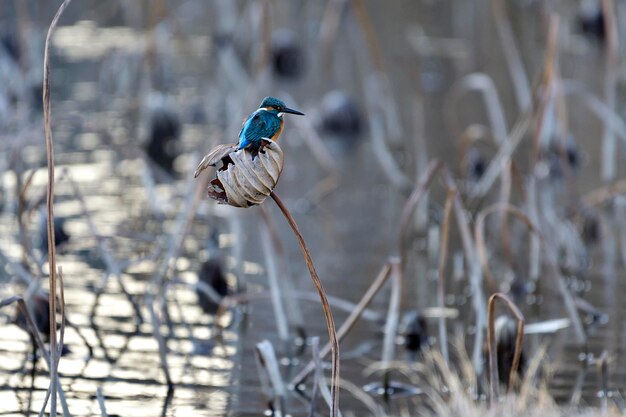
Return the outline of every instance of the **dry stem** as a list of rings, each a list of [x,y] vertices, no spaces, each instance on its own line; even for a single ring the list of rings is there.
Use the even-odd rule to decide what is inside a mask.
[[[51,363],[50,369],[51,387],[51,408],[50,413],[51,417],[56,417],[57,385],[58,376],[57,371],[59,354],[57,344],[56,305],[56,269],[53,207],[54,201],[54,153],[51,126],[50,91],[49,75],[50,71],[49,60],[49,50],[51,37],[61,15],[72,0],[65,0],[60,6],[49,27],[45,42],[43,68],[43,100],[44,130],[46,147],[48,170],[47,197],[47,220],[48,242],[49,282],[50,349]]]
[[[511,389],[515,380],[515,375],[519,366],[524,335],[524,318],[521,312],[511,300],[504,293],[495,293],[489,298],[488,305],[488,350],[490,370],[491,400],[492,405],[498,399],[499,393],[499,384],[497,364],[497,353],[495,335],[495,320],[494,316],[495,300],[499,298],[505,302],[511,312],[517,319],[518,323],[514,356],[509,376],[509,389]]]
[[[444,210],[444,217],[441,234],[441,238],[439,254],[438,273],[438,291],[437,295],[439,307],[444,311],[445,307],[444,297],[445,295],[445,265],[447,260],[450,225],[450,220],[453,202],[457,193],[456,189],[453,188],[448,190],[447,196],[445,201]],[[439,340],[442,354],[446,364],[449,364],[449,359],[447,341],[447,333],[444,313],[439,318]]]
[[[352,328],[365,309],[369,304],[385,282],[387,281],[391,271],[391,267],[389,263],[386,263],[375,280],[364,295],[357,305],[351,312],[347,319],[341,325],[337,333],[338,340],[341,341]],[[297,386],[309,373],[315,369],[315,364],[312,359],[305,367],[290,383]],[[320,357],[323,358],[327,355],[331,347],[330,343],[328,343],[320,350]]]
[[[443,167],[443,163],[438,160],[434,160],[429,163],[427,170],[422,175],[418,184],[414,189],[408,199],[403,208],[399,223],[400,227],[399,254],[402,272],[404,269],[406,258],[406,240],[410,221],[417,205],[430,185],[431,182],[436,173]]]
[[[332,400],[330,409],[332,417],[337,417],[338,401],[339,361],[339,346],[332,314],[325,291],[315,269],[314,265],[304,239],[299,230],[298,226],[285,205],[275,192],[272,191],[270,195],[278,206],[288,222],[294,233],[298,242],[311,276],[313,282],[318,292],[326,321],[332,353],[331,393]]]

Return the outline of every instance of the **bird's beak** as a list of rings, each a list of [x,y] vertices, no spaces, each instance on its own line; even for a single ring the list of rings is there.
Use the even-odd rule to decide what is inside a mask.
[[[299,111],[285,107],[280,112],[287,113],[298,115],[305,115],[305,114]]]

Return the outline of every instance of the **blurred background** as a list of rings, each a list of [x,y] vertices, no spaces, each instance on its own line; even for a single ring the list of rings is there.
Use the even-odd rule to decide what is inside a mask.
[[[236,142],[241,123],[270,94],[307,115],[288,117],[280,142],[286,163],[277,190],[298,222],[330,299],[338,326],[349,316],[384,266],[403,254],[401,279],[386,283],[342,343],[343,415],[411,415],[431,409],[424,391],[429,382],[414,373],[426,350],[449,350],[452,363],[473,365],[477,380],[472,392],[478,403],[486,397],[483,347],[486,300],[495,290],[508,294],[522,310],[529,328],[524,345],[527,360],[544,349],[547,356],[539,376],[559,405],[598,405],[610,400],[620,410],[626,377],[624,309],[626,242],[623,94],[624,3],[610,0],[552,1],[518,0],[330,0],[319,2],[293,0],[81,0],[69,4],[51,40],[51,91],[56,170],[55,229],[58,265],[62,266],[67,317],[64,353],[58,369],[72,415],[101,415],[95,392],[100,387],[109,415],[310,415],[312,375],[301,384],[302,392],[282,391],[256,344],[270,340],[281,382],[287,387],[311,359],[315,336],[322,347],[328,339],[321,308],[296,242],[272,201],[247,210],[215,204],[204,193],[212,172],[193,179],[196,164],[215,144]],[[47,300],[46,159],[42,117],[42,69],[45,35],[60,1],[0,0],[0,297],[23,295],[45,339],[49,321]],[[0,414],[27,415],[38,412],[49,384],[48,372],[17,308],[0,309]],[[473,231],[486,208],[508,203],[517,207],[543,236],[541,241],[521,222],[501,214],[485,217],[486,244]],[[415,206],[404,205],[435,159],[442,161],[455,186],[436,175],[426,196]],[[453,187],[463,219],[445,214]],[[318,413],[325,415],[326,406],[318,393]],[[404,207],[411,219],[401,222]]]

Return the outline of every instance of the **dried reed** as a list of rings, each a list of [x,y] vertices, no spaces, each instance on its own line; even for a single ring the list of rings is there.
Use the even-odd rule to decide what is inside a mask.
[[[488,307],[488,350],[490,371],[489,378],[491,389],[491,401],[492,405],[499,400],[499,384],[497,358],[497,351],[495,335],[495,318],[494,316],[495,302],[498,298],[504,301],[508,308],[517,319],[518,323],[516,337],[514,357],[509,376],[509,390],[512,390],[516,377],[516,373],[518,369],[522,352],[522,348],[524,335],[524,318],[522,314],[515,304],[503,293],[495,293],[489,298]]]
[[[339,370],[339,344],[336,333],[332,312],[324,289],[316,271],[308,249],[296,223],[289,211],[277,194],[272,191],[270,195],[273,199],[283,214],[290,226],[297,240],[302,253],[304,257],[312,279],[320,298],[325,318],[331,346],[332,360],[331,387],[331,395],[332,399],[330,409],[330,416],[336,417],[338,410],[338,392]]]
[[[49,57],[50,41],[59,19],[65,9],[72,0],[65,0],[58,9],[50,25],[46,36],[43,65],[43,98],[44,130],[48,169],[47,198],[47,224],[48,242],[49,284],[50,350],[50,387],[51,402],[50,413],[51,417],[56,417],[57,411],[58,374],[57,370],[60,354],[58,349],[56,316],[57,312],[56,301],[57,294],[56,271],[56,255],[54,227],[54,151],[51,124],[50,85],[49,75],[50,71]]]

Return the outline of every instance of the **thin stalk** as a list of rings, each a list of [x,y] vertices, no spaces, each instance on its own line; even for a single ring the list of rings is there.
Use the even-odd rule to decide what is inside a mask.
[[[609,380],[608,369],[609,356],[607,351],[604,349],[599,359],[600,365],[601,389],[602,393],[601,398],[601,415],[606,416],[608,411],[608,405],[609,391],[608,384]]]
[[[318,390],[318,386],[320,382],[320,377],[322,373],[322,360],[320,356],[319,347],[319,337],[313,337],[311,341],[313,361],[315,365],[315,369],[312,386],[311,401],[309,417],[315,417],[316,413],[316,405]]]
[[[123,268],[115,258],[108,242],[97,228],[87,208],[86,202],[78,184],[74,181],[70,175],[66,173],[66,177],[72,188],[75,196],[79,203],[83,215],[91,234],[96,240],[101,256],[106,266],[108,273],[103,276],[102,284],[98,287],[91,313],[91,322],[94,323],[96,310],[99,304],[99,300],[107,285],[112,274],[117,280],[122,291],[133,308],[136,318],[137,325],[143,324],[143,317],[139,306],[127,290],[123,282],[122,271]]]
[[[614,0],[601,0],[601,4],[602,14],[604,18],[604,26],[607,41],[604,86],[604,96],[607,107],[612,111],[615,109],[617,88],[616,89],[617,78],[619,46],[617,24],[614,4]],[[606,182],[611,182],[615,179],[617,154],[616,151],[616,143],[613,125],[613,119],[609,118],[604,125],[602,140],[602,179]]]
[[[476,243],[472,238],[470,229],[468,216],[458,193],[457,193],[454,200],[454,211],[458,229],[461,237],[463,248],[469,267],[469,279],[472,292],[472,297],[473,305],[476,313],[476,335],[474,341],[472,356],[472,362],[477,375],[482,374],[483,364],[482,356],[483,346],[484,330],[487,324],[487,315],[485,305],[483,286],[483,278],[480,261],[477,255]],[[454,179],[448,170],[444,168],[443,173],[444,180],[448,189],[457,188]]]
[[[475,226],[475,237],[478,248],[478,253],[486,278],[491,276],[485,243],[484,230],[484,225],[486,216],[504,210],[524,223],[531,232],[538,236],[543,246],[548,271],[556,281],[560,293],[563,299],[564,305],[569,315],[576,334],[578,343],[582,344],[586,342],[586,335],[581,321],[575,307],[573,298],[562,277],[557,262],[557,254],[552,245],[540,231],[536,224],[517,208],[509,204],[501,204],[497,203],[483,209],[479,214]]]
[[[436,173],[442,169],[443,165],[441,161],[435,159],[430,162],[426,170],[421,176],[417,185],[413,190],[403,208],[400,219],[399,225],[400,229],[399,242],[399,256],[402,270],[403,270],[406,262],[406,241],[409,229],[409,225],[418,204],[425,194]]]
[[[540,244],[539,237],[533,234],[530,239],[529,271],[530,278],[534,283],[539,279],[541,259]],[[534,176],[530,176],[528,183],[527,205],[529,213],[529,219],[537,225],[539,218],[539,214],[537,201],[536,180]]]
[[[33,258],[32,246],[28,238],[28,232],[25,221],[26,209],[26,193],[32,182],[36,170],[30,171],[23,184],[22,183],[20,173],[16,170],[16,177],[18,181],[17,185],[19,190],[18,195],[18,209],[17,218],[20,241],[23,251],[22,258],[25,265],[33,264],[36,268],[40,268],[40,266],[34,262]]]
[[[390,265],[386,263],[379,274],[357,305],[353,308],[348,317],[342,324],[337,332],[338,339],[340,342],[352,328],[358,319],[386,281],[390,275],[391,269]],[[290,384],[296,386],[301,383],[308,374],[315,369],[315,365],[314,361],[310,361],[305,367],[297,376],[293,378]],[[328,343],[320,350],[320,357],[323,358],[330,352],[331,345]]]
[[[378,109],[383,116],[386,126],[387,136],[396,140],[402,139],[402,135],[397,104],[393,98],[383,52],[377,37],[377,32],[375,26],[370,18],[367,8],[363,0],[350,0],[352,12],[360,27],[368,52],[370,65],[374,72],[374,79],[375,89],[378,98],[378,102],[383,104]]]
[[[63,273],[60,265],[58,268],[58,279],[60,290],[60,301],[61,323],[60,332],[57,351],[57,362],[61,355],[63,348],[65,332],[66,324],[66,319],[65,302],[63,282]]]
[[[331,0],[327,2],[319,27],[319,32],[317,41],[320,59],[322,64],[320,69],[325,70],[332,68],[331,56],[331,47],[335,45],[343,13],[347,0]]]
[[[489,164],[483,176],[478,183],[471,191],[471,197],[482,197],[487,193],[495,181],[501,173],[505,166],[505,161],[509,160],[517,147],[524,137],[530,124],[531,117],[531,113],[528,111],[521,115],[508,135],[505,141],[500,147],[497,153]]]
[[[395,340],[397,336],[397,332],[400,312],[400,307],[402,287],[402,276],[400,259],[393,258],[388,261],[391,268],[392,285],[388,311],[384,331],[384,335],[382,357],[383,368],[385,369],[383,377],[384,398],[389,401],[389,390],[390,374],[388,364],[392,362],[395,355]]]
[[[413,134],[415,138],[413,149],[416,176],[415,180],[419,181],[419,175],[426,170],[428,165],[427,140],[425,129],[425,116],[423,100],[416,98],[412,101],[413,125]],[[428,195],[427,195],[416,208],[416,226],[420,229],[424,229],[428,222]]]
[[[273,405],[274,410],[278,416],[286,415],[285,402],[286,392],[280,371],[280,369],[273,345],[268,340],[264,340],[256,344],[255,349],[257,364],[260,378],[268,399]]]
[[[296,222],[285,205],[275,192],[272,191],[270,195],[280,209],[290,226],[298,242],[311,276],[311,278],[318,293],[321,301],[329,336],[329,341],[331,345],[332,359],[331,388],[331,395],[332,399],[330,409],[330,413],[331,417],[336,417],[338,408],[339,361],[339,343],[337,338],[333,316],[325,291],[315,269],[314,265],[304,239],[300,232]]]
[[[501,144],[506,140],[508,131],[504,110],[499,98],[497,90],[493,81],[489,76],[484,73],[474,73],[465,76],[455,83],[448,98],[446,107],[450,113],[451,125],[456,126],[457,118],[454,111],[463,93],[471,92],[473,90],[480,92],[482,96],[485,109],[490,128],[496,143]]]
[[[503,293],[495,293],[489,298],[488,307],[488,352],[490,369],[491,401],[492,406],[498,400],[499,394],[499,384],[497,364],[497,352],[495,336],[495,321],[494,312],[496,299],[500,299],[504,301],[511,312],[516,318],[518,322],[514,355],[513,361],[509,376],[509,390],[513,387],[520,361],[524,336],[524,318],[522,314],[515,304]]]
[[[445,306],[445,268],[448,252],[448,246],[450,230],[450,220],[453,201],[457,193],[457,189],[450,189],[445,200],[444,211],[444,218],[442,228],[439,252],[438,275],[438,288],[437,297],[439,306],[444,312]],[[449,360],[446,325],[445,320],[445,314],[441,314],[438,321],[439,339],[442,355],[447,366],[449,364]]]
[[[53,211],[54,199],[54,153],[51,123],[50,84],[49,76],[50,70],[49,57],[50,41],[59,19],[65,9],[72,0],[65,0],[58,9],[49,27],[45,41],[43,67],[43,98],[44,130],[48,170],[48,176],[46,204],[47,208],[48,251],[49,273],[49,302],[50,348],[51,364],[50,368],[51,390],[51,404],[50,413],[51,417],[56,417],[57,411],[57,387],[58,375],[57,370],[58,366],[57,343],[56,306],[56,257],[54,229],[54,215]]]
[[[595,95],[590,92],[587,88],[578,81],[570,79],[565,79],[560,81],[564,95],[574,95],[579,97],[584,105],[588,107],[591,112],[603,122],[606,126],[610,126],[617,137],[626,142],[626,122],[616,110],[609,107]]]
[[[102,417],[108,417],[101,387],[98,387],[96,391],[97,398],[100,410],[101,416]]]
[[[500,237],[505,255],[510,265],[515,266],[516,262],[511,246],[511,234],[508,225],[506,212],[502,212],[499,219]],[[512,175],[512,161],[506,161],[506,166],[502,172],[500,184],[501,185],[499,197],[499,202],[504,203],[509,203],[511,195]]]
[[[493,16],[505,56],[508,69],[510,73],[519,110],[524,111],[529,109],[531,105],[530,85],[516,44],[511,26],[504,9],[504,0],[492,0],[491,4]]]
[[[226,296],[222,298],[216,314],[217,319],[221,318],[225,314],[225,310],[239,304],[244,304],[253,301],[271,299],[271,295],[269,291],[261,291],[259,292],[251,292]],[[350,301],[328,295],[328,302],[334,308],[350,314],[358,306]],[[319,303],[321,304],[319,296],[317,292],[299,291],[294,291],[291,295],[294,299]],[[365,308],[357,314],[366,320],[373,322],[378,322],[382,319],[382,315],[373,310]],[[338,337],[341,342],[341,338],[338,331]],[[327,344],[329,350],[330,352],[330,344]]]
[[[260,223],[259,225],[264,256],[267,268],[267,275],[270,287],[270,291],[278,335],[282,342],[286,343],[289,337],[288,322],[283,302],[284,294],[282,294],[278,270],[272,249],[270,233],[266,223]]]
[[[390,182],[397,188],[403,192],[409,192],[411,185],[411,181],[399,166],[385,138],[387,134],[383,116],[380,112],[380,107],[377,103],[380,97],[375,87],[373,80],[366,80],[371,82],[364,87],[365,93],[368,100],[369,108],[371,113],[368,118],[373,150],[378,163]]]
[[[335,178],[335,181],[338,181],[339,172],[337,168],[339,164],[328,147],[322,139],[315,127],[309,118],[304,117],[302,118],[293,118],[293,122],[300,132],[312,155],[320,166],[330,175]],[[304,108],[292,97],[288,93],[283,94],[286,101],[292,104],[297,109]]]
[[[342,379],[340,382],[340,387],[345,390],[349,392],[354,398],[358,400],[366,407],[367,407],[371,414],[376,417],[388,417],[388,416],[383,407],[374,400],[371,395],[367,393],[359,386],[353,383],[346,379]],[[351,414],[354,416],[357,414]]]
[[[271,254],[278,265],[278,274],[286,278],[282,281],[283,299],[287,313],[287,317],[290,325],[295,327],[299,335],[306,335],[303,315],[300,306],[293,295],[295,293],[293,276],[288,270],[285,254],[285,250],[280,239],[276,226],[266,206],[262,205],[260,207],[261,216],[266,227],[270,234],[271,250]]]
[[[546,119],[551,117],[552,104],[555,98],[555,81],[558,74],[558,39],[559,19],[558,15],[550,15],[547,39],[547,45],[544,60],[544,65],[539,85],[535,92],[536,100],[536,108],[534,112],[533,139],[533,145],[531,157],[531,165],[533,169],[539,157],[541,141],[544,136],[549,125]]]
[[[172,390],[175,387],[171,375],[167,359],[167,343],[165,337],[161,332],[161,321],[157,314],[153,296],[147,296],[147,302],[152,324],[152,329],[153,335],[157,341],[159,349],[159,356],[168,388],[168,390]]]
[[[351,0],[351,8],[360,26],[364,36],[370,56],[370,59],[373,67],[378,74],[386,73],[386,68],[382,51],[376,36],[377,32],[370,18],[363,0]]]
[[[483,270],[484,275],[487,281],[495,288],[497,288],[497,284],[493,277],[489,264],[489,259],[487,251],[485,236],[485,222],[488,215],[495,213],[507,212],[512,214],[525,224],[534,235],[541,237],[539,232],[534,223],[523,213],[518,209],[508,203],[496,203],[482,210],[477,217],[474,231],[475,239],[478,249],[478,254]]]
[[[29,310],[22,296],[12,296],[2,300],[0,300],[0,309],[15,302],[17,303],[18,309],[22,315],[26,319],[27,325],[36,344],[48,368],[50,369],[52,364],[51,360],[52,354],[46,349],[40,333],[37,328],[33,320]],[[59,382],[57,380],[57,387],[64,415],[67,416],[71,416],[67,403],[63,389]],[[46,403],[50,393],[50,387],[46,394]]]

